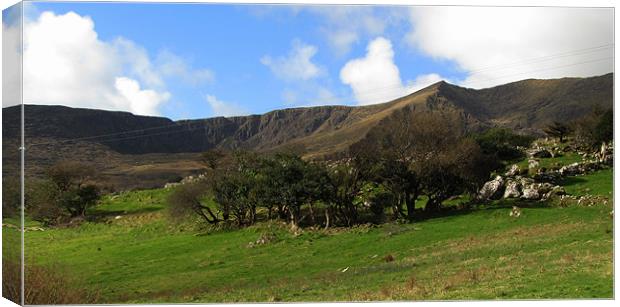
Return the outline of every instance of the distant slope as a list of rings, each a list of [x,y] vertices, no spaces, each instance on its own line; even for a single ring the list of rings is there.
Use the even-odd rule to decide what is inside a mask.
[[[432,109],[440,109],[458,112],[471,131],[493,126],[501,126],[532,133],[540,133],[540,129],[552,120],[569,121],[589,112],[596,104],[609,109],[613,106],[613,73],[589,78],[566,78],[550,80],[525,80],[481,90],[468,89],[442,82],[437,83],[419,91],[387,103],[359,107],[343,106],[326,106],[277,110],[261,115],[176,121],[160,117],[139,116],[128,113],[54,106],[25,105],[26,122],[27,160],[32,167],[48,165],[60,159],[91,160],[108,160],[111,165],[130,160],[133,165],[141,160],[127,155],[196,153],[215,148],[235,149],[240,148],[263,151],[292,150],[311,158],[329,157],[344,151],[353,143],[364,137],[368,131],[399,109],[408,108],[418,111]],[[18,143],[19,107],[3,108],[3,144],[13,148]],[[12,149],[3,147],[5,165],[17,165],[17,156]]]

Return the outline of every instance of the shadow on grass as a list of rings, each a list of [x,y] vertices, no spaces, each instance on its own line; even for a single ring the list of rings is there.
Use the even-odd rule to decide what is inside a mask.
[[[565,187],[568,186],[572,186],[585,183],[587,182],[587,180],[579,177],[573,176],[569,176],[571,177],[566,177],[561,180],[558,184]]]
[[[513,199],[503,199],[494,201],[478,203],[464,206],[464,207],[455,206],[443,207],[438,211],[434,211],[429,212],[422,210],[417,210],[415,216],[414,222],[418,222],[438,218],[443,218],[447,217],[460,216],[476,212],[476,211],[487,210],[509,209],[515,206],[522,208],[532,208],[549,209],[553,208],[546,202],[533,200]]]

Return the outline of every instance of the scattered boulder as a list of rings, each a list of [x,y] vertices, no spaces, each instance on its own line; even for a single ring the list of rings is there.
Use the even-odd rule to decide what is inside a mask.
[[[517,164],[513,164],[508,170],[505,174],[506,177],[513,177],[520,174],[521,171],[518,165]]]
[[[504,183],[504,179],[499,175],[494,179],[485,183],[479,193],[479,198],[488,200],[489,199],[497,199],[501,198],[502,194],[502,190]]]
[[[521,196],[520,187],[519,181],[509,180],[506,184],[505,192],[504,193],[503,198],[517,198]]]
[[[517,218],[520,217],[521,213],[521,211],[519,207],[515,206],[513,206],[513,207],[509,215],[509,216]]]
[[[553,197],[561,196],[566,195],[566,191],[565,191],[564,187],[557,185],[553,187],[547,192],[543,195],[542,199],[545,200],[549,199]]]
[[[530,169],[534,169],[539,167],[540,165],[539,161],[534,159],[529,159],[528,162],[528,168]]]
[[[523,189],[522,196],[522,198],[530,200],[536,200],[541,198],[539,191],[532,185],[533,186],[529,186]]]

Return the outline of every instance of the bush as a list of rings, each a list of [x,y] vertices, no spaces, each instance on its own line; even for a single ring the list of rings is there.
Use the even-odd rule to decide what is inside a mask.
[[[509,161],[521,158],[525,155],[523,152],[517,149],[517,146],[524,147],[529,147],[534,140],[534,137],[530,136],[517,134],[508,129],[500,128],[492,128],[473,136],[476,141],[482,150],[483,153],[487,155],[492,155],[503,161]]]
[[[20,185],[19,180],[15,179],[4,179],[2,183],[2,213],[3,217],[13,217],[19,215],[20,211],[21,198],[20,195]]]
[[[75,304],[89,304],[96,303],[99,297],[97,293],[94,293],[82,288],[75,287],[76,282],[68,279],[64,274],[65,270],[55,270],[51,268],[30,264],[25,266],[25,304],[32,305]],[[3,296],[14,302],[19,303],[21,294],[21,272],[19,263],[3,259],[2,268],[2,277],[3,281],[2,286]]]
[[[579,146],[590,149],[594,149],[601,145],[603,142],[607,142],[613,140],[613,110],[604,110],[599,107],[595,107],[591,113],[582,117],[572,123],[575,136],[575,141]]]
[[[93,177],[94,171],[90,166],[74,162],[61,162],[49,168],[47,172],[47,176],[46,180],[42,180],[32,181],[27,184],[26,199],[26,206],[29,213],[34,219],[48,225],[55,224],[67,219],[85,215],[87,209],[95,204],[100,197],[100,188],[89,181]]]

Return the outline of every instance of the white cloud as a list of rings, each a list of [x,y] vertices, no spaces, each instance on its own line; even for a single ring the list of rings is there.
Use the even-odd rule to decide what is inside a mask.
[[[213,80],[213,74],[207,70],[195,70],[181,58],[171,53],[162,52],[155,62],[151,61],[146,49],[130,40],[120,37],[109,42],[103,41],[98,37],[93,20],[87,16],[82,16],[72,12],[60,15],[50,12],[42,12],[37,18],[24,20],[24,65],[23,70],[24,102],[30,104],[58,104],[76,107],[129,111],[137,114],[148,115],[158,115],[160,106],[170,99],[171,95],[166,89],[166,78],[177,78],[183,82],[194,84]]]
[[[350,51],[353,44],[359,40],[359,36],[355,31],[351,30],[333,30],[324,30],[327,37],[328,41],[332,47],[338,55],[342,55],[346,54]]]
[[[280,78],[287,81],[303,80],[307,80],[315,78],[319,76],[323,73],[323,69],[314,63],[312,61],[312,57],[317,53],[318,48],[312,45],[306,44],[298,40],[294,40],[289,55],[276,58],[272,58],[271,56],[264,56],[260,59],[261,63],[269,67],[274,74]]]
[[[169,93],[159,93],[152,90],[141,90],[138,81],[124,77],[120,77],[115,79],[115,87],[123,99],[122,101],[129,101],[129,111],[135,114],[152,114],[161,103],[169,99],[170,95]],[[123,105],[120,107],[128,107]]]
[[[412,8],[410,18],[413,27],[407,38],[407,42],[425,53],[438,59],[454,61],[460,68],[470,74],[461,84],[477,88],[491,86],[528,78],[553,78],[571,76],[583,77],[606,73],[613,70],[611,58],[613,54],[612,45],[596,49],[590,48],[613,44],[613,9],[570,8],[498,7],[456,7],[420,7]]]
[[[169,77],[174,77],[179,78],[186,83],[194,86],[215,81],[215,73],[208,69],[194,69],[182,58],[168,51],[159,52],[156,62],[158,67],[158,71],[164,76]]]
[[[406,94],[415,92],[443,80],[448,82],[452,82],[451,81],[435,73],[428,74],[418,75],[415,80],[411,80],[407,82],[406,91],[405,89]]]
[[[440,76],[436,74],[432,74],[420,76],[415,80],[410,82],[405,86],[401,80],[399,69],[394,62],[394,52],[390,41],[382,37],[378,37],[369,43],[366,56],[362,58],[354,59],[346,63],[340,72],[340,78],[343,83],[350,86],[359,105],[365,105],[386,102],[398,98],[429,85],[440,80]]]
[[[365,36],[375,36],[382,35],[387,27],[398,22],[402,16],[402,9],[392,8],[378,8],[359,6],[332,5],[328,6],[302,6],[300,10],[306,10],[321,17],[319,29],[325,34],[328,43],[338,56],[346,55],[352,48],[352,46]]]
[[[248,113],[246,109],[239,105],[234,103],[227,102],[217,99],[217,97],[213,95],[206,95],[205,98],[206,101],[209,105],[212,111],[214,116],[222,116],[226,117],[235,116],[247,115]]]

